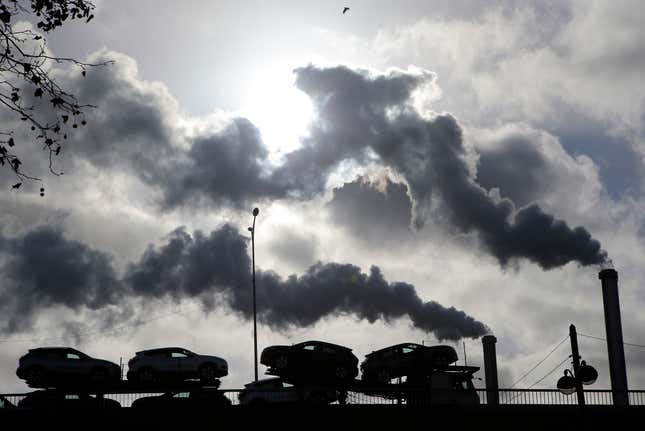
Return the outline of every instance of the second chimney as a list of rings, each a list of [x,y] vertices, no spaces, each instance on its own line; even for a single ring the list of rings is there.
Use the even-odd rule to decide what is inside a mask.
[[[618,277],[617,272],[613,269],[605,269],[599,272],[599,278],[602,284],[602,289],[604,309],[608,356],[609,360],[610,376],[614,405],[625,406],[629,404],[623,340],[620,309],[618,290]]]
[[[497,339],[492,335],[487,335],[482,338],[484,361],[484,366],[485,378],[487,393],[487,404],[492,405],[499,405],[498,379],[496,357],[496,343]]]

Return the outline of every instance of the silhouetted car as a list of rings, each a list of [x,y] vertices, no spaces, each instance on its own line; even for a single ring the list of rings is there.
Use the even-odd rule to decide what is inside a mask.
[[[327,378],[337,381],[348,381],[354,379],[358,373],[358,360],[350,348],[320,341],[308,341],[290,346],[273,346],[265,348],[262,352],[260,362],[268,367],[267,374],[273,374],[281,377],[286,380],[307,381],[316,381]]]
[[[28,353],[19,359],[19,366],[16,372],[18,377],[25,380],[30,387],[48,387],[66,383],[79,383],[102,384],[120,380],[121,370],[117,364],[101,359],[93,358],[73,348],[59,347],[30,349]]]
[[[71,409],[105,409],[120,408],[121,406],[117,401],[106,398],[102,399],[83,393],[68,393],[55,390],[39,390],[31,393],[18,402],[17,407],[27,409],[46,409],[50,410]]]
[[[432,346],[425,346],[413,343],[402,343],[375,351],[367,355],[361,366],[362,380],[367,382],[382,383],[388,383],[394,378],[405,376],[427,376],[435,370],[444,368],[457,361],[457,353],[453,347],[444,345]]]
[[[456,366],[450,366],[434,372],[428,377],[418,377],[418,381],[408,379],[408,387],[416,389],[410,390],[405,393],[408,404],[421,404],[442,405],[446,404],[457,405],[477,405],[481,403],[472,381],[473,373],[479,370],[479,367]]]
[[[200,355],[183,348],[175,347],[154,349],[137,352],[135,357],[128,362],[129,370],[127,374],[128,380],[150,383],[173,380],[199,379],[205,382],[215,382],[218,378],[228,375],[228,364],[224,359],[214,356]]]
[[[244,389],[239,393],[238,398],[241,405],[260,405],[278,403],[291,403],[306,402],[321,405],[332,403],[339,400],[342,396],[340,392],[328,386],[305,384],[295,386],[285,382],[279,378],[269,378],[246,384]]]
[[[197,391],[185,392],[168,392],[158,396],[154,396],[138,398],[132,403],[131,407],[141,409],[163,409],[167,411],[171,410],[192,409],[200,409],[204,410],[208,409],[226,407],[230,406],[232,403],[225,395],[223,391],[214,389],[202,389]]]

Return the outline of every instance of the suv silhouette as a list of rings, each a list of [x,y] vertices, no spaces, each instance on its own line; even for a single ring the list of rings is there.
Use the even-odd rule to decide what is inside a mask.
[[[244,389],[239,393],[238,398],[241,405],[255,405],[295,403],[308,403],[316,405],[324,405],[337,401],[341,402],[341,392],[326,385],[306,384],[295,386],[285,382],[278,377],[274,377],[246,384]]]
[[[433,371],[443,369],[458,360],[457,354],[453,347],[445,345],[431,346],[426,346],[413,343],[401,343],[368,354],[361,365],[362,377],[363,381],[375,383],[389,383],[392,379],[407,376],[429,376]]]
[[[337,381],[347,381],[352,380],[358,375],[358,358],[351,353],[351,349],[346,347],[320,341],[307,341],[290,346],[271,346],[264,349],[261,355],[260,363],[269,367],[266,373],[281,376],[284,380],[313,381],[324,379],[331,379]]]
[[[49,348],[38,348],[29,350],[27,354],[19,358],[19,366],[16,372],[17,376],[25,381],[30,387],[48,387],[66,383],[102,384],[121,380],[121,368],[116,364],[105,360],[93,358],[73,348],[61,347],[51,347]]]
[[[199,379],[204,382],[211,383],[217,382],[218,378],[228,375],[228,363],[223,359],[216,356],[200,355],[183,348],[173,347],[146,350],[138,352],[128,363],[129,369],[127,375],[128,381],[136,381],[144,383],[154,383],[164,380],[174,380]]]

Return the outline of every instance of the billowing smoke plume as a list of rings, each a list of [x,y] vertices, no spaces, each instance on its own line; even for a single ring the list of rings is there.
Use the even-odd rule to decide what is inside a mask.
[[[585,265],[602,263],[607,258],[599,243],[582,227],[571,229],[565,222],[545,213],[535,204],[517,209],[513,202],[485,189],[474,181],[475,173],[468,161],[469,154],[463,142],[462,128],[451,114],[436,114],[431,119],[420,115],[413,105],[413,92],[435,78],[430,72],[391,72],[387,75],[372,76],[366,71],[352,70],[346,67],[322,68],[310,66],[296,70],[296,85],[310,96],[315,105],[318,118],[302,148],[287,155],[287,162],[274,174],[281,179],[289,178],[293,186],[301,189],[322,184],[325,174],[343,160],[352,159],[361,162],[373,153],[381,163],[393,169],[405,179],[413,202],[413,223],[418,229],[428,220],[433,204],[437,204],[454,226],[463,232],[475,232],[485,247],[505,266],[511,259],[526,258],[546,269],[557,267],[572,261]]]
[[[53,306],[64,306],[74,309],[85,307],[96,310],[117,303],[122,296],[124,288],[113,269],[109,255],[92,249],[84,244],[64,238],[61,231],[50,227],[42,227],[18,237],[6,238],[0,236],[0,332],[8,333],[29,330],[33,317],[41,309]]]
[[[482,187],[476,181],[475,157],[464,145],[461,126],[450,114],[421,115],[414,103],[415,94],[434,84],[436,75],[426,70],[391,71],[381,75],[342,66],[323,68],[312,65],[295,70],[297,87],[309,96],[318,115],[300,149],[286,154],[284,163],[277,167],[271,165],[259,132],[247,119],[234,119],[216,130],[207,129],[189,136],[172,127],[179,118],[167,90],[138,79],[133,61],[120,54],[108,53],[120,60],[114,68],[98,71],[86,79],[77,78],[73,85],[82,89],[84,100],[100,102],[100,112],[70,145],[76,155],[101,166],[125,162],[148,184],[162,191],[162,207],[167,208],[203,203],[217,207],[224,205],[243,209],[264,199],[297,198],[306,199],[324,190],[329,176],[343,161],[352,160],[358,163],[377,162],[391,169],[404,179],[413,205],[413,225],[419,229],[435,214],[447,219],[461,232],[476,234],[485,248],[503,265],[514,259],[526,258],[548,269],[574,261],[586,265],[603,262],[607,255],[584,228],[571,228],[534,205],[517,208],[512,201]],[[492,162],[507,163],[502,156]],[[120,92],[105,91],[118,86]]]
[[[86,307],[96,309],[126,302],[130,298],[199,299],[208,310],[224,304],[245,318],[251,317],[250,260],[248,253],[248,240],[228,224],[208,235],[198,232],[190,235],[182,228],[173,231],[161,247],[149,247],[138,261],[130,264],[123,277],[117,277],[107,254],[94,250],[83,244],[65,239],[60,231],[50,228],[41,228],[17,238],[0,238],[0,274],[10,281],[0,286],[0,332],[9,333],[24,329],[41,309],[55,304],[75,309]],[[347,264],[320,263],[313,266],[303,275],[283,279],[271,271],[257,271],[259,319],[277,330],[310,326],[327,317],[348,315],[371,322],[409,317],[415,327],[434,334],[437,338],[454,340],[464,337],[477,337],[487,332],[485,325],[453,307],[447,308],[433,301],[423,303],[413,286],[405,283],[387,283],[378,267],[372,267],[369,274],[362,273],[359,267]]]

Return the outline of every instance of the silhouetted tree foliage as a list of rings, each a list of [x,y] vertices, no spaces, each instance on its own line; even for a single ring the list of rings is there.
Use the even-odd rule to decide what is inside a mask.
[[[92,21],[95,4],[86,0],[0,0],[0,107],[21,120],[34,132],[35,139],[49,155],[49,171],[55,175],[61,175],[53,168],[53,158],[61,153],[69,128],[77,128],[86,124],[85,111],[94,106],[80,103],[76,97],[61,86],[51,72],[53,64],[72,64],[84,77],[88,68],[108,64],[110,61],[95,64],[85,63],[72,58],[54,56],[46,48],[45,34],[73,20]],[[40,180],[23,171],[23,162],[14,151],[23,142],[18,142],[14,128],[4,129],[0,125],[0,167],[11,169],[20,180],[11,187],[18,190],[24,180]],[[29,26],[15,26],[21,20],[32,22],[38,30],[31,30]],[[40,99],[51,107],[51,112],[44,104],[36,105]],[[41,187],[41,196],[45,193]]]

